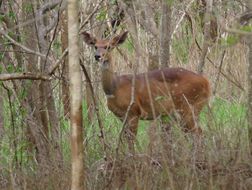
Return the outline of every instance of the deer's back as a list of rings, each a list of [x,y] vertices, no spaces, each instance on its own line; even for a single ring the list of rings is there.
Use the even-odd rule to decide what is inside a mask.
[[[182,114],[191,109],[190,106],[193,106],[196,111],[200,111],[207,102],[210,95],[210,89],[208,81],[203,76],[181,68],[165,68],[161,70],[154,70],[150,72],[136,75],[134,99],[134,103],[131,108],[129,114],[136,115],[143,119],[152,119],[160,115],[167,115],[176,110],[182,113]],[[132,75],[122,75],[115,80],[117,84],[115,93],[113,98],[108,98],[108,106],[110,110],[120,117],[124,116],[131,100],[132,80]]]

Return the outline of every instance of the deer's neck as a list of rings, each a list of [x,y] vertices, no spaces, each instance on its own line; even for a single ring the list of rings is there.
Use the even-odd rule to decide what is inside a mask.
[[[116,76],[113,70],[112,64],[110,59],[109,61],[107,61],[103,63],[102,64],[102,83],[103,89],[106,95],[114,95],[114,94],[116,87],[116,82],[115,78]]]

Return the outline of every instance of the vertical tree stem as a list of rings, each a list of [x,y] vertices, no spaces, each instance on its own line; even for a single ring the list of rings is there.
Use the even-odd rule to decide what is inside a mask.
[[[72,177],[71,190],[84,190],[84,157],[83,144],[82,121],[82,84],[81,71],[79,61],[79,38],[78,31],[79,33],[78,12],[78,0],[68,0],[68,30],[69,52],[69,68],[70,90],[70,104],[71,108],[70,112],[71,128],[71,136],[72,170]]]

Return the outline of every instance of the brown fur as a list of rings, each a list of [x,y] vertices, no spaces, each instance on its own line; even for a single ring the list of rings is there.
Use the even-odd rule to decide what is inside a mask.
[[[135,87],[134,102],[128,114],[127,123],[134,137],[137,133],[138,121],[140,119],[152,120],[159,116],[170,115],[175,112],[179,113],[184,124],[184,129],[188,131],[193,131],[197,133],[201,133],[201,129],[197,127],[197,118],[204,105],[206,105],[210,96],[210,86],[208,80],[201,75],[195,73],[181,68],[162,68],[145,73],[137,74],[135,80]],[[124,42],[127,36],[126,32],[110,40],[98,40],[87,33],[83,33],[85,42],[91,45],[90,41],[95,41],[96,55],[102,64],[102,81],[104,90],[107,95],[107,100],[108,108],[118,117],[123,120],[131,101],[131,95],[133,75],[126,75],[116,76],[113,71],[111,61],[110,52],[112,48]]]

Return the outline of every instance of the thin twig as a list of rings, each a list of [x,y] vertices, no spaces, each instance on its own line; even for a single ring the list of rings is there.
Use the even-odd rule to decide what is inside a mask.
[[[221,74],[229,81],[241,90],[244,91],[246,90],[238,83],[233,80],[229,77],[228,76],[228,75],[223,72],[221,68],[220,70],[220,74]],[[215,63],[207,56],[206,55],[206,59],[211,63],[214,68],[219,70],[219,67],[215,65]],[[196,44],[199,50],[202,51],[202,49],[199,44],[197,40],[195,39]]]
[[[55,26],[55,28],[53,32],[53,36],[51,41],[50,41],[48,49],[46,53],[46,56],[44,66],[44,70],[46,67],[47,63],[47,59],[49,55],[49,53],[51,49],[51,47],[55,38],[56,38],[57,27],[58,27],[60,15],[60,8],[59,8],[58,12],[56,14],[56,18],[53,19],[53,21],[50,21],[52,22],[48,24],[48,26],[47,26],[44,33],[47,33],[51,31],[47,31],[51,29]],[[63,0],[60,0],[60,6],[61,8],[62,2]],[[49,26],[49,28],[47,28],[47,27]]]
[[[215,83],[213,91],[213,95],[215,95],[217,90],[218,83],[220,76],[221,71],[225,56],[226,50],[224,50],[222,54],[221,60],[218,72]]]
[[[204,17],[204,37],[203,44],[201,52],[201,55],[199,59],[199,64],[197,70],[198,73],[202,74],[204,69],[205,63],[206,62],[205,60],[207,56],[209,48],[211,47],[211,21],[210,19],[213,13],[212,12],[213,4],[213,0],[208,0],[206,4],[206,9]]]
[[[17,25],[16,25],[13,27],[7,29],[7,32],[10,32],[14,30],[19,28],[20,29],[37,21],[43,18],[48,17],[48,16],[49,15],[45,14],[48,10],[47,8],[46,12],[45,10],[43,15],[40,16],[42,17],[33,18],[26,21]],[[60,7],[61,12],[63,10],[65,10],[67,4],[65,2],[67,1],[63,1],[63,6]]]
[[[187,5],[183,13],[178,22],[174,28],[174,29],[171,35],[171,39],[173,39],[173,37],[177,30],[180,24],[183,20],[186,15],[187,12],[191,5],[195,0],[191,0]]]

